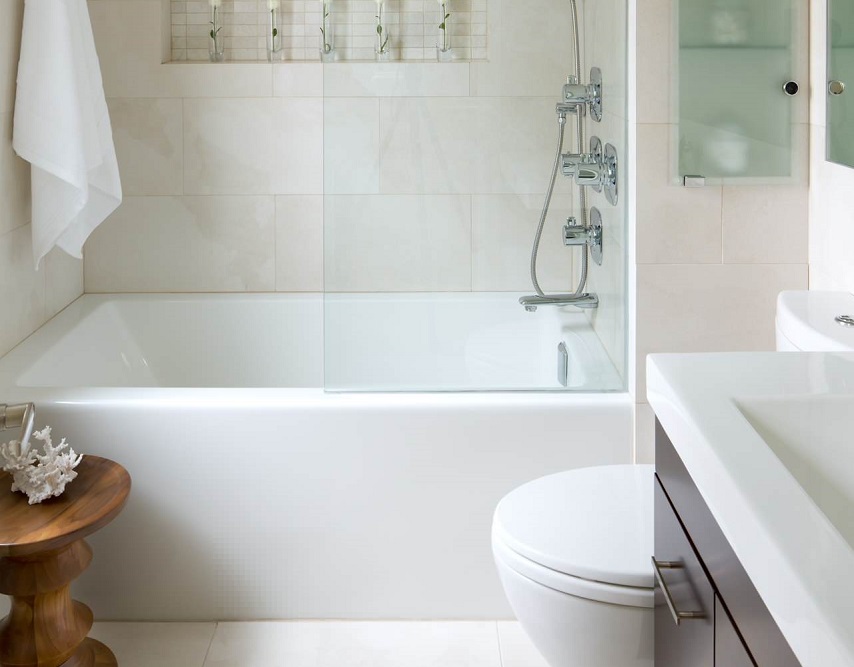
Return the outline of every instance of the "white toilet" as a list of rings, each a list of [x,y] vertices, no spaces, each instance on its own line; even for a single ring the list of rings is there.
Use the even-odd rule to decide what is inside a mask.
[[[653,551],[653,466],[622,465],[578,469],[547,476],[521,486],[504,497],[495,511],[492,534],[493,552],[505,593],[521,625],[551,667],[653,667],[653,576],[649,559]],[[781,351],[854,351],[854,295],[842,292],[792,291],[779,294],[776,321],[777,349]]]
[[[777,303],[776,330],[776,345],[778,351],[810,351],[847,352],[854,351],[854,295],[844,292],[816,291],[786,291],[779,295]]]
[[[653,551],[653,466],[618,465],[578,469],[547,476],[517,488],[501,500],[495,512],[492,533],[493,552],[504,590],[519,622],[551,667],[653,667],[653,576],[650,558]]]

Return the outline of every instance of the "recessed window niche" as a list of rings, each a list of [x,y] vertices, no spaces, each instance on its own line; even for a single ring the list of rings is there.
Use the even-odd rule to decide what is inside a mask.
[[[277,59],[287,61],[319,61],[324,42],[323,31],[324,7],[328,11],[327,28],[334,37],[335,61],[374,61],[377,41],[377,0],[334,0],[330,3],[318,0],[171,0],[171,61],[209,61],[212,2],[217,2],[226,61],[266,61],[268,57],[268,32],[271,28],[271,7],[277,12],[275,28],[282,49]],[[438,0],[384,0],[384,31],[388,39],[389,59],[400,61],[435,61],[441,36],[440,26],[443,15]],[[487,0],[446,0],[447,34],[455,61],[484,60],[487,56]]]

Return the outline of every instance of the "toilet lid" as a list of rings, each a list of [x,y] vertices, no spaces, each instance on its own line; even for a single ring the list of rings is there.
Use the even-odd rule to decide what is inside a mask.
[[[653,550],[653,493],[654,473],[652,465],[621,465],[578,469],[547,476],[521,486],[502,499],[494,514],[493,537],[531,561],[562,573],[590,580],[619,585],[653,588],[653,576],[650,561]]]

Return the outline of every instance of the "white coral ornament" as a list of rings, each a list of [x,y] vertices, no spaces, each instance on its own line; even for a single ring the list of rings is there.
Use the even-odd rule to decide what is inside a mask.
[[[83,456],[76,454],[63,437],[58,446],[54,447],[50,435],[52,429],[48,426],[41,431],[33,431],[32,437],[44,443],[44,455],[34,451],[28,442],[22,446],[20,442],[13,440],[0,446],[0,462],[3,470],[10,473],[13,477],[12,492],[19,491],[27,495],[31,505],[40,503],[48,498],[61,496],[68,484],[76,478],[77,474],[74,470],[82,460]]]

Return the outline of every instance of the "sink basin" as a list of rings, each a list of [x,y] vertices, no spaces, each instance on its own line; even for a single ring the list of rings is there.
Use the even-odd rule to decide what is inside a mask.
[[[763,398],[735,399],[735,403],[742,414],[847,542],[854,548],[854,396],[788,396],[784,398]]]

